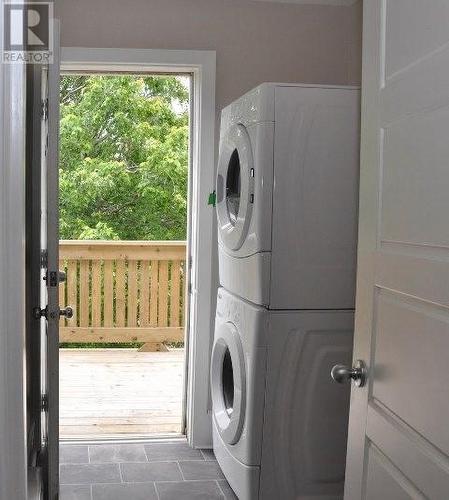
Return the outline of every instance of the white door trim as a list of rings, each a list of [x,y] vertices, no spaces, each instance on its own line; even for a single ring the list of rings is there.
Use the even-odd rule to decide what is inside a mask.
[[[187,72],[192,74],[194,82],[193,109],[193,119],[194,127],[192,141],[191,190],[190,194],[191,210],[189,215],[191,231],[188,240],[188,253],[193,259],[192,263],[188,354],[187,401],[187,436],[190,444],[195,447],[211,447],[211,416],[209,410],[209,356],[212,337],[211,330],[213,314],[213,296],[216,288],[212,267],[214,234],[213,225],[214,212],[207,204],[207,198],[215,183],[214,166],[215,91],[216,57],[215,51],[184,50],[123,49],[63,47],[61,57],[61,70],[115,72],[126,71],[135,73],[152,71],[174,73]]]

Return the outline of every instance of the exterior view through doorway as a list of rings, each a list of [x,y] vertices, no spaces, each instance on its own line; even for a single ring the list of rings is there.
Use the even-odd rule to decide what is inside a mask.
[[[67,73],[61,75],[60,96],[60,269],[66,273],[66,280],[60,286],[60,303],[71,306],[74,316],[60,320],[60,439],[161,435],[178,435],[184,433],[184,401],[186,294],[188,279],[186,252],[190,136],[189,125],[191,76],[187,74],[103,74]]]

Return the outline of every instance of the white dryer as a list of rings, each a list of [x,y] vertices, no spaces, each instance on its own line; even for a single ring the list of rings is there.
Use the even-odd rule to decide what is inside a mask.
[[[357,221],[359,153],[359,119],[360,109],[358,88],[266,83],[258,86],[222,111],[216,190],[219,244],[219,269],[221,285],[245,299],[272,309],[349,309],[354,307]]]
[[[263,307],[254,305],[220,288],[218,292],[215,334],[211,366],[211,390],[213,405],[213,441],[215,455],[228,481],[240,500],[297,500],[313,498],[331,500],[341,500],[343,493],[349,400],[349,387],[331,383],[330,370],[335,363],[351,363],[353,328],[353,313],[349,311],[270,311]]]

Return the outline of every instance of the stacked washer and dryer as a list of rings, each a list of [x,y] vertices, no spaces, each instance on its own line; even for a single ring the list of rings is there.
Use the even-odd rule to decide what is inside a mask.
[[[219,161],[216,187],[219,245],[219,271],[221,287],[218,292],[214,343],[211,364],[211,388],[213,411],[213,444],[216,457],[229,483],[240,500],[271,499],[340,499],[343,495],[349,399],[349,388],[331,382],[330,371],[335,363],[351,364],[355,287],[359,146],[359,88],[282,84],[262,84],[223,110],[221,122]]]

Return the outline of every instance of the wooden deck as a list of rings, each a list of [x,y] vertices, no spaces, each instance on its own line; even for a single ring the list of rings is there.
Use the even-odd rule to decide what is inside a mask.
[[[101,438],[108,436],[172,434],[181,432],[181,425],[184,367],[184,349],[176,349],[165,352],[139,352],[134,349],[60,349],[60,438],[86,437]]]

